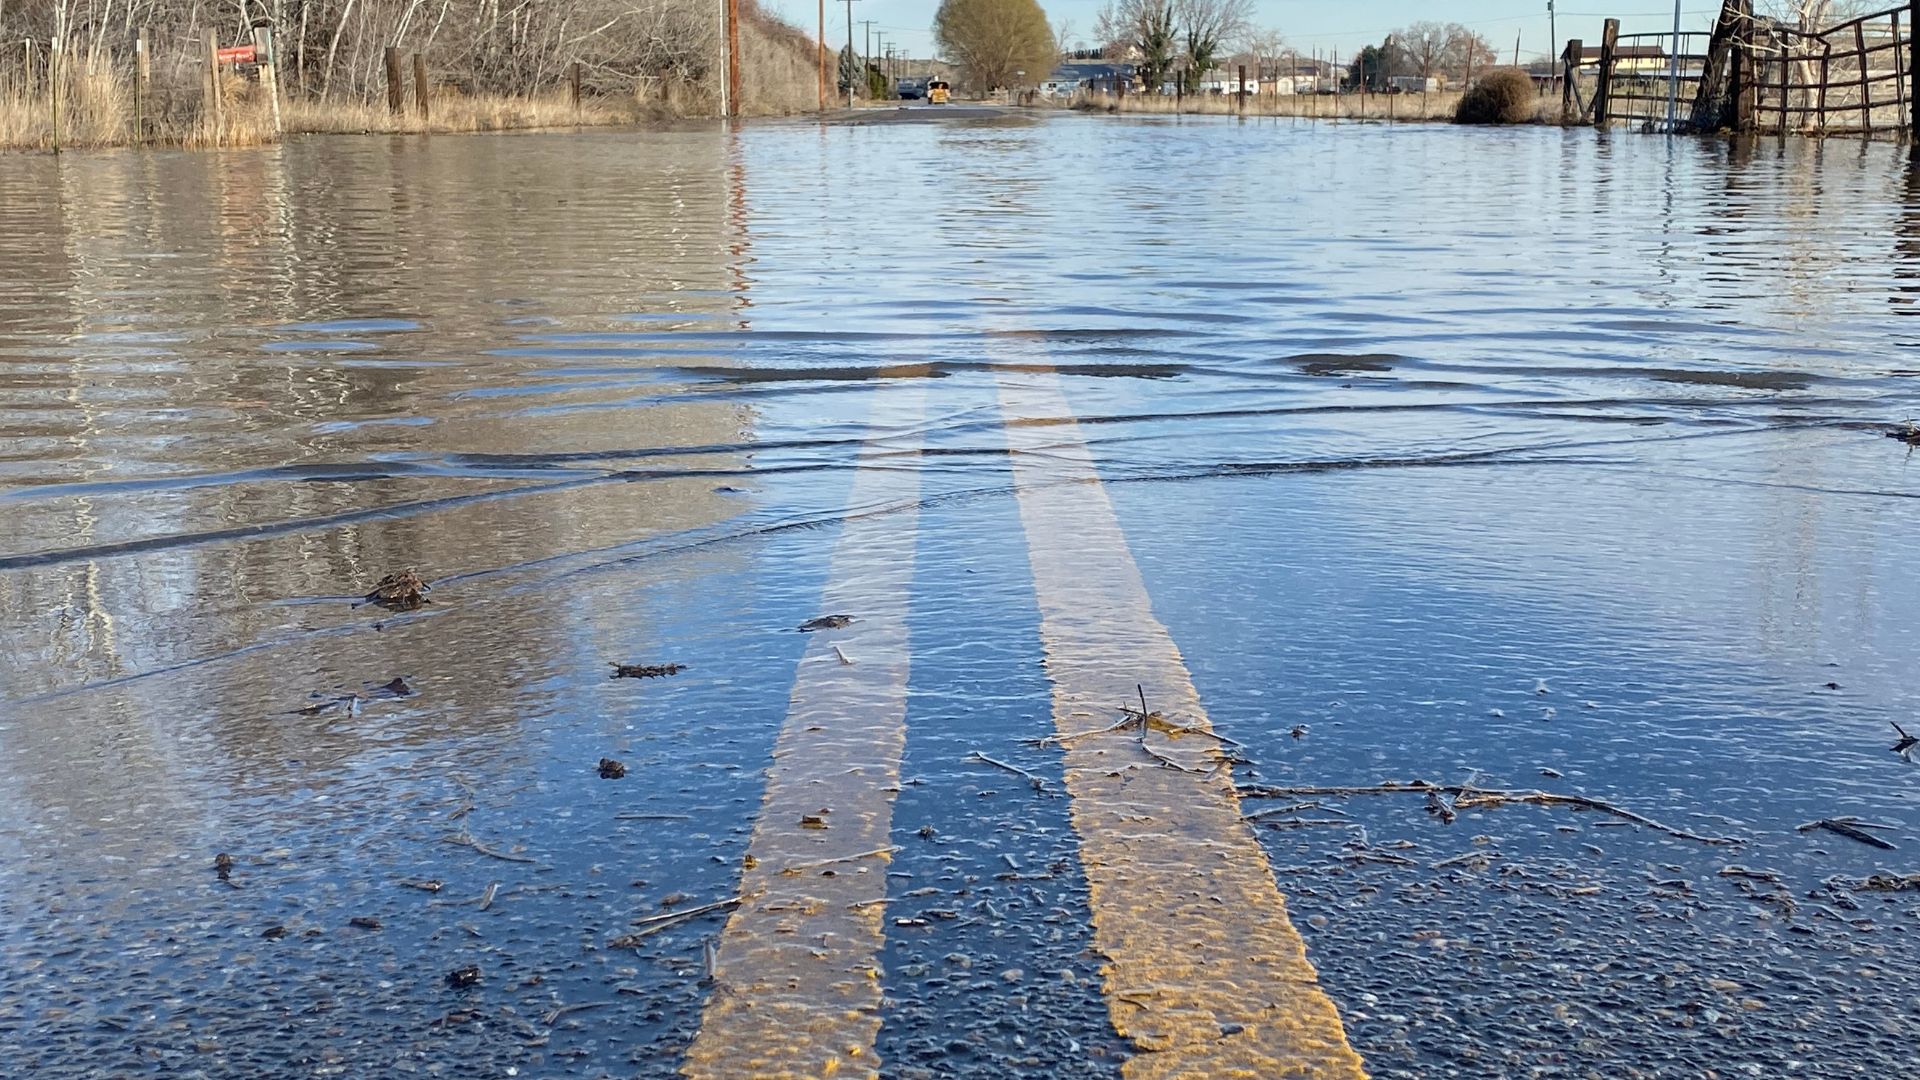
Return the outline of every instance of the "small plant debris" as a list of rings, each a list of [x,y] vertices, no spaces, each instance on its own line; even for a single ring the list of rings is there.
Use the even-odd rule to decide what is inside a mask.
[[[365,595],[364,601],[392,610],[401,611],[415,610],[429,602],[423,595],[432,589],[411,567],[403,571],[388,574],[379,580],[372,591]]]
[[[1911,761],[1910,752],[1916,745],[1920,745],[1920,739],[1909,735],[1897,722],[1890,722],[1898,734],[1898,741],[1889,749],[1893,752],[1898,754],[1903,758]]]
[[[1888,830],[1895,826],[1866,822],[1854,817],[1845,817],[1821,819],[1797,826],[1797,831],[1804,832],[1818,829],[1832,832],[1866,845],[1884,850],[1895,850],[1895,845],[1867,831],[1871,829]]]
[[[825,829],[829,827],[825,819],[823,810],[822,814],[805,814],[801,816],[799,823],[801,827],[812,829]]]
[[[235,888],[241,887],[230,879],[235,862],[230,854],[223,852],[215,854],[214,866],[218,880]]]
[[[598,776],[603,779],[620,779],[625,777],[627,769],[624,763],[614,759],[602,757],[598,764]]]
[[[272,940],[277,940],[285,937],[288,933],[288,929],[283,925],[274,925],[263,930],[260,935],[263,939]]]
[[[1885,432],[1887,437],[1899,440],[1912,447],[1920,447],[1920,425],[1910,418],[1901,426],[1892,429]]]
[[[431,893],[438,893],[444,886],[441,881],[434,879],[426,879],[422,880],[409,880],[401,881],[400,884],[406,887]]]
[[[470,965],[449,972],[446,976],[446,980],[449,986],[456,989],[463,989],[477,985],[481,980],[481,969],[476,965]]]
[[[801,632],[813,632],[823,630],[844,628],[852,624],[855,620],[848,615],[835,614],[815,618],[802,623],[797,629]]]
[[[349,925],[355,928],[373,931],[383,930],[383,925],[380,919],[370,916],[357,916],[349,919]]]
[[[673,663],[655,665],[645,664],[626,664],[615,662],[610,662],[614,670],[611,677],[615,679],[630,678],[654,678],[672,676],[686,669],[685,665]]]

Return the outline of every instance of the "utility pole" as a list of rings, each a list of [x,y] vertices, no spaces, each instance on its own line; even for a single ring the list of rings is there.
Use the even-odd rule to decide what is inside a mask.
[[[1547,7],[1550,25],[1550,45],[1562,44],[1557,36],[1557,27],[1554,0],[1547,0]]]
[[[826,44],[824,36],[824,12],[825,0],[818,0],[817,72],[818,92],[818,109],[823,112],[825,107],[827,78]]]
[[[1672,38],[1666,123],[1666,133],[1671,137],[1675,132],[1677,124],[1677,93],[1679,80],[1681,8],[1680,0],[1675,0]],[[1860,62],[1863,69],[1868,65],[1864,52]],[[1782,128],[1787,127],[1783,100]],[[1865,78],[1864,73],[1862,78],[1863,100],[1865,100]]]
[[[741,106],[741,78],[739,36],[739,13],[738,0],[725,0],[725,18],[727,41],[727,75],[728,97],[731,110],[730,115],[737,115]]]
[[[871,67],[873,44],[872,28],[875,24],[875,20],[862,20],[865,36],[865,48],[862,62],[861,79],[863,86],[868,85],[868,72]]]
[[[846,55],[851,60],[853,53],[852,47],[853,41],[852,0],[846,0],[847,10],[847,36]],[[847,105],[849,109],[854,108],[854,88],[855,82],[850,71],[847,81]]]
[[[1521,31],[1516,29],[1516,40],[1513,65],[1515,68],[1519,68],[1519,57],[1521,42]]]

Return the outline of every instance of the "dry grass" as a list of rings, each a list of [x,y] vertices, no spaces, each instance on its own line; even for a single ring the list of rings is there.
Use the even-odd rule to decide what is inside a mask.
[[[54,146],[93,147],[124,143],[131,134],[132,111],[126,85],[104,61],[89,62],[69,59],[58,75],[58,129],[55,125],[56,102],[43,87],[31,94],[14,87],[0,97],[0,148],[49,148]]]
[[[630,123],[645,117],[642,104],[637,100],[586,97],[576,112],[565,89],[532,96],[480,94],[468,95],[441,88],[430,97],[428,115],[424,120],[411,100],[404,101],[402,113],[392,113],[385,102],[302,100],[290,100],[283,104],[283,125],[289,133],[448,133]]]
[[[141,105],[138,134],[130,61],[124,56],[117,65],[103,55],[91,61],[76,57],[62,63],[58,81],[58,130],[54,125],[55,99],[45,82],[0,81],[0,151],[106,147],[136,142],[193,147],[255,145],[273,140],[272,106],[257,83],[229,72],[223,79],[222,123],[217,133],[204,113],[204,83],[197,80],[192,66],[179,68],[172,83],[156,65],[155,79]],[[642,78],[629,94],[588,94],[576,110],[564,86],[527,94],[467,94],[447,85],[434,88],[426,119],[420,117],[409,80],[402,113],[391,113],[384,100],[329,100],[282,95],[281,112],[284,130],[290,133],[445,133],[637,123],[717,115],[719,98],[717,85]],[[740,113],[751,116],[787,115],[814,110],[818,102],[817,49],[809,37],[747,3],[740,31],[743,79]]]
[[[1527,73],[1515,67],[1492,71],[1473,85],[1461,98],[1453,118],[1457,124],[1519,124],[1533,122],[1540,96]]]
[[[1436,92],[1428,94],[1249,95],[1242,110],[1233,95],[1209,95],[1178,98],[1159,95],[1131,94],[1122,99],[1100,94],[1083,94],[1073,99],[1070,106],[1081,110],[1149,114],[1235,115],[1332,119],[1363,119],[1409,121],[1449,120],[1461,96],[1459,92]]]
[[[1179,98],[1157,95],[1131,94],[1120,100],[1109,95],[1083,93],[1068,101],[1067,107],[1085,111],[1145,114],[1237,115],[1332,120],[1365,120],[1407,122],[1451,122],[1463,96],[1461,91],[1441,91],[1423,94],[1249,95],[1242,111],[1232,95],[1211,95]],[[1535,95],[1532,100],[1530,122],[1544,124],[1561,123],[1559,97]]]

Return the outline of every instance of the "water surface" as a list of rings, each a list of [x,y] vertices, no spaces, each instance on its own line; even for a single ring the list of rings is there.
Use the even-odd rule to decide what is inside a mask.
[[[1376,1075],[1897,1075],[1920,1000],[1915,894],[1847,888],[1878,869],[1906,875],[1920,828],[1910,763],[1886,749],[1914,713],[1920,467],[1885,429],[1919,412],[1920,181],[1895,146],[1681,141],[1569,131],[1066,117],[1042,121],[449,138],[309,138],[258,151],[0,158],[0,1048],[22,1075],[671,1074],[699,1022],[715,920],[691,920],[633,950],[606,947],[635,917],[732,893],[835,538],[846,516],[861,448],[921,454],[907,743],[895,819],[879,1055],[886,1075],[1115,1075],[1130,1051],[1107,1024],[1067,804],[966,756],[978,750],[1056,779],[1046,672],[997,388],[1057,369],[1152,595],[1218,730],[1245,744],[1247,783],[1363,786],[1391,779],[1580,792],[1739,847],[1714,847],[1568,809],[1509,804],[1438,821],[1412,796],[1326,801],[1354,824],[1259,831],[1351,1042]],[[430,606],[400,614],[352,603],[384,573],[409,566],[434,582]],[[1796,825],[1843,814],[1889,825],[1890,851]],[[668,679],[609,680],[609,661],[686,663]],[[919,422],[893,424],[903,394],[925,394]],[[462,993],[444,975],[471,962],[486,976]]]

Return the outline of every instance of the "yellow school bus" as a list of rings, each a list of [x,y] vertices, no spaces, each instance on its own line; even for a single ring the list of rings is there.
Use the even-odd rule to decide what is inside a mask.
[[[929,81],[927,93],[927,100],[929,104],[945,104],[949,102],[950,96],[950,88],[947,80],[935,78]]]

